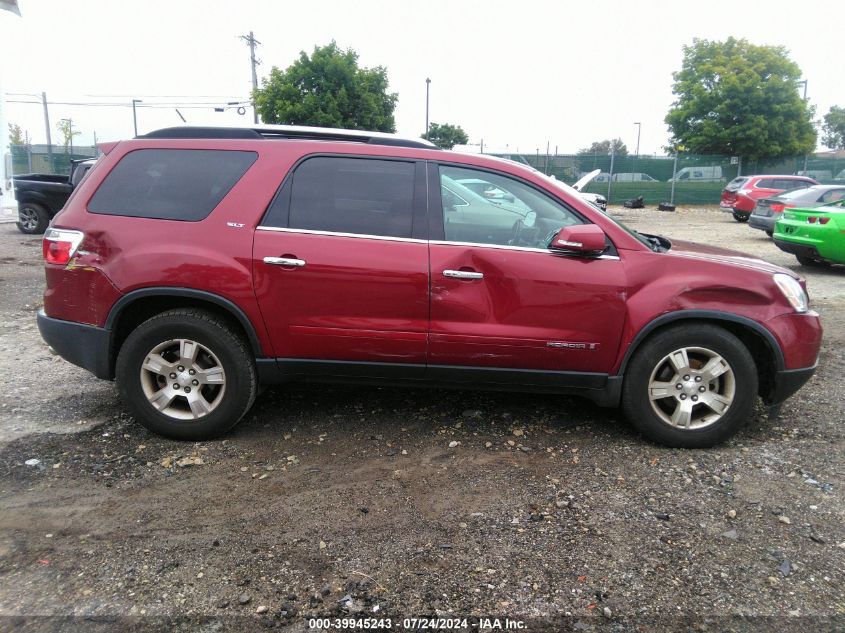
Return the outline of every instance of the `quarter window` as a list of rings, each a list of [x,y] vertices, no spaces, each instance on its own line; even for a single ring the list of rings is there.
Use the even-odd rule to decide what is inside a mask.
[[[517,180],[500,174],[472,169],[447,166],[440,166],[441,197],[445,239],[449,241],[483,244],[504,245],[545,248],[551,235],[566,226],[583,223],[582,219],[569,209],[536,189]]]
[[[295,171],[290,185],[289,228],[394,237],[410,237],[412,233],[415,164],[409,162],[362,158],[316,157],[305,160]],[[272,209],[267,218],[278,218],[279,214]],[[284,204],[285,195],[279,195],[280,204]]]
[[[208,216],[257,159],[257,153],[244,151],[161,149],[143,149],[130,152],[111,170],[88,203],[89,213],[198,222]]]

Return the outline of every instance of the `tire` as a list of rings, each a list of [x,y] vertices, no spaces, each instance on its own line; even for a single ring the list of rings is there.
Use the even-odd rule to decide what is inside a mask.
[[[830,266],[830,263],[825,261],[799,255],[796,255],[796,258],[801,265],[811,267],[820,268],[824,268]]]
[[[749,220],[750,214],[741,212],[734,210],[732,213],[733,217],[737,222],[744,223]]]
[[[717,326],[701,323],[689,323],[665,329],[648,338],[635,353],[628,365],[623,384],[622,408],[629,421],[645,436],[653,441],[670,447],[705,448],[721,443],[735,434],[748,419],[756,402],[758,390],[758,373],[750,352],[736,336]],[[711,380],[706,379],[710,372],[703,371],[711,360],[721,374]],[[682,356],[677,353],[686,349],[687,364],[683,366]],[[683,406],[692,412],[686,425]],[[704,402],[713,402],[713,408]],[[727,371],[720,360],[727,364]],[[676,359],[677,365],[669,357]]]
[[[774,237],[773,236],[773,231],[769,230],[765,230],[766,235],[770,238]]]
[[[16,225],[20,231],[25,234],[43,234],[46,230],[49,224],[51,218],[47,210],[40,205],[33,203],[20,203],[18,212],[19,220]]]
[[[175,309],[157,315],[144,322],[129,334],[118,354],[116,365],[116,381],[124,401],[136,419],[150,431],[173,439],[194,441],[214,438],[228,431],[242,418],[252,405],[257,392],[257,377],[253,355],[248,345],[226,322],[210,312],[197,309]]]

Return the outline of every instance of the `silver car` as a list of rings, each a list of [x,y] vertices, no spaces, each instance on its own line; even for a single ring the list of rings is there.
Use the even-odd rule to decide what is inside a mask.
[[[749,218],[748,225],[753,228],[765,231],[769,238],[773,235],[775,224],[781,217],[785,208],[811,208],[845,198],[845,185],[815,185],[807,188],[797,189],[784,192],[778,195],[758,200],[752,213]]]

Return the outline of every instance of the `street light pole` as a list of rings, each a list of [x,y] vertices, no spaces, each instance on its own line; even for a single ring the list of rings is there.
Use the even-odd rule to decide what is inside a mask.
[[[426,104],[425,137],[427,141],[429,137],[429,105],[430,85],[431,81],[430,78],[426,78]]]
[[[640,143],[641,126],[641,122],[634,122],[634,124],[638,126],[638,131],[636,149],[635,155],[638,159]]]
[[[138,134],[137,122],[136,109],[136,104],[143,101],[139,99],[132,99],[133,124],[134,130],[134,134],[137,138]]]
[[[797,81],[798,85],[803,84],[804,88],[803,95],[803,99],[806,105],[807,100],[807,96],[808,80],[804,79],[805,80]],[[805,154],[804,160],[803,173],[804,176],[807,176],[808,166],[808,154]]]

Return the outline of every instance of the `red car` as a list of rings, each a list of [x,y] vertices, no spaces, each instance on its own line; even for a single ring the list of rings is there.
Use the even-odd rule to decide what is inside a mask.
[[[38,322],[43,338],[66,359],[104,379],[115,379],[128,409],[147,428],[170,437],[197,440],[224,433],[250,409],[259,385],[304,380],[367,382],[583,395],[604,406],[621,406],[632,423],[651,439],[673,446],[706,447],[730,437],[750,415],[758,396],[777,404],[795,392],[815,372],[821,337],[820,317],[809,309],[804,281],[794,273],[741,253],[633,232],[582,199],[575,190],[528,167],[495,158],[442,151],[424,141],[374,133],[279,126],[242,129],[172,128],[103,147],[104,154],[48,230],[43,241],[47,286]],[[514,204],[464,198],[459,181],[478,178],[514,195]]]
[[[808,177],[785,175],[756,175],[737,177],[727,184],[721,195],[720,207],[727,212],[732,212],[734,219],[739,222],[747,222],[756,204],[757,200],[777,195],[785,191],[801,188],[806,188],[820,183]]]

